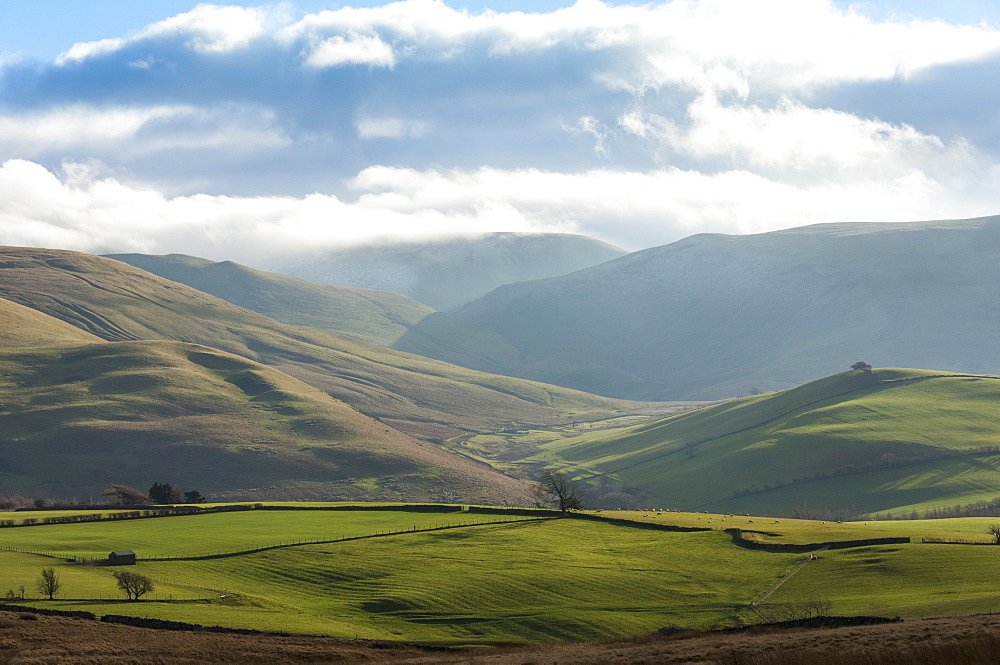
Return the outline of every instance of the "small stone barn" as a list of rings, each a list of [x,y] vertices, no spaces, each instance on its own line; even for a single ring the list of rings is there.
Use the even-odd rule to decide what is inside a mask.
[[[120,550],[111,552],[108,557],[108,565],[136,565],[136,556],[134,552],[130,550]]]

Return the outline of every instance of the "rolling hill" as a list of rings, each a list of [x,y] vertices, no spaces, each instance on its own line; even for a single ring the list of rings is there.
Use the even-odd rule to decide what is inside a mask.
[[[488,233],[480,236],[451,238],[419,242],[392,242],[331,250],[309,257],[266,266],[268,270],[317,282],[398,292],[428,305],[437,310],[447,311],[471,301],[504,284],[565,274],[621,256],[626,251],[588,237],[566,234]]]
[[[891,224],[826,224],[748,236],[696,235],[669,245],[641,251],[564,276],[503,286],[454,313],[473,324],[496,332],[520,352],[521,364],[505,371],[509,374],[601,394],[633,399],[718,399],[786,388],[824,376],[859,359],[881,366],[930,367],[975,373],[1000,372],[1000,308],[996,308],[1000,270],[1000,216],[972,220]]]
[[[108,341],[166,340],[202,344],[276,368],[393,427],[427,440],[440,441],[465,432],[489,431],[515,424],[549,426],[573,420],[598,420],[626,413],[669,413],[675,406],[611,400],[553,386],[468,370],[457,366],[393,350],[313,328],[283,324],[210,295],[110,259],[66,251],[0,247],[0,296],[64,321]]]
[[[741,398],[627,429],[585,435],[545,445],[543,452],[528,462],[555,464],[591,483],[617,484],[645,491],[649,505],[719,512],[787,514],[799,508],[869,512],[901,512],[987,500],[1000,495],[1000,438],[996,437],[1000,414],[1000,378],[906,369],[844,372],[781,392]]]
[[[173,281],[178,282],[286,324],[308,326],[352,337],[368,342],[488,372],[503,372],[518,363],[518,352],[495,333],[481,329],[397,293],[323,284],[254,269],[228,261],[217,262],[185,255],[110,254],[106,256]]]
[[[397,293],[322,284],[262,271],[228,261],[216,262],[196,257],[177,254],[159,256],[134,254],[110,254],[105,256],[193,288],[287,324],[308,326],[342,334],[383,346],[389,346],[408,330],[435,311],[431,308]]]
[[[167,481],[217,497],[249,499],[303,497],[339,499],[434,500],[442,498],[523,503],[527,495],[522,483],[408,436],[366,416],[317,389],[264,365],[201,345],[162,341],[108,342],[28,308],[0,299],[0,423],[0,494],[59,497],[96,497],[110,482],[146,487],[155,481]]]

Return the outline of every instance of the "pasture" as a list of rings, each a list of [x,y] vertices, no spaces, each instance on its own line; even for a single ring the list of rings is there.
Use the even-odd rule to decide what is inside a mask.
[[[257,510],[100,522],[47,525],[6,529],[0,533],[3,546],[40,552],[65,557],[103,558],[112,550],[133,549],[140,558],[205,556],[301,541],[332,540],[395,531],[416,530],[469,523],[495,522],[505,518],[497,515],[465,513],[457,505],[452,512],[386,511]]]
[[[992,610],[1000,604],[991,579],[1000,564],[1000,547],[919,543],[919,534],[978,535],[983,527],[979,520],[940,520],[935,524],[904,522],[845,524],[699,513],[609,512],[606,517],[707,528],[711,531],[676,532],[584,519],[533,519],[488,525],[506,516],[463,512],[457,507],[446,513],[399,510],[260,510],[124,521],[17,527],[0,530],[3,545],[79,555],[129,548],[143,555],[193,556],[288,541],[371,535],[365,539],[301,545],[224,557],[195,560],[146,560],[131,568],[157,581],[155,599],[129,603],[116,592],[111,568],[79,565],[54,558],[0,551],[0,593],[25,585],[29,598],[38,598],[33,584],[41,569],[52,564],[65,584],[55,601],[33,600],[38,606],[140,616],[259,630],[407,641],[439,646],[507,644],[586,640],[645,634],[664,627],[713,628],[761,621],[750,605],[782,582],[759,609],[764,616],[806,599],[828,600],[834,613],[918,616]],[[787,544],[915,535],[914,543],[826,551],[785,579],[806,557],[801,553],[771,552],[738,546],[724,530],[752,520],[762,540]],[[456,527],[433,531],[421,529],[447,525]]]

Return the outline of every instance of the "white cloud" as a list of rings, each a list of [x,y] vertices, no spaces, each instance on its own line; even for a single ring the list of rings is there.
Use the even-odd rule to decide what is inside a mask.
[[[228,52],[247,47],[251,42],[265,33],[265,29],[280,16],[265,8],[249,8],[200,4],[192,10],[147,26],[132,36],[77,43],[56,59],[56,65],[63,65],[115,52],[128,45],[147,40],[181,35],[186,38],[185,45],[194,51],[205,54]]]
[[[940,137],[920,132],[912,127],[863,118],[835,109],[814,109],[786,97],[772,108],[740,104],[723,105],[712,93],[705,93],[687,107],[688,123],[682,123],[639,109],[631,109],[619,118],[619,126],[624,132],[649,140],[653,146],[685,156],[704,166],[714,164],[723,169],[746,169],[780,179],[807,177],[817,181],[848,179],[890,180],[918,169],[941,179],[951,172],[969,174],[989,166],[988,161],[963,139],[945,143]]]
[[[354,202],[323,194],[295,197],[165,196],[155,190],[126,185],[91,166],[68,166],[62,179],[35,163],[12,159],[0,166],[0,244],[54,247],[92,252],[190,253],[214,259],[230,259],[266,268],[282,255],[329,246],[364,243],[388,237],[406,239],[500,231],[582,232],[632,249],[665,243],[705,229],[728,233],[752,233],[817,222],[892,221],[973,216],[994,212],[1000,203],[1000,167],[969,176],[968,191],[960,191],[915,169],[878,182],[863,178],[795,184],[740,170],[708,174],[670,167],[642,173],[602,169],[573,174],[527,169],[427,170],[375,167],[364,170],[351,182],[358,195]]]
[[[615,51],[615,63],[594,75],[611,87],[641,90],[676,84],[703,90],[747,92],[748,82],[767,87],[805,89],[847,81],[886,80],[911,74],[932,65],[982,57],[1000,48],[1000,32],[984,26],[956,26],[937,21],[877,22],[856,13],[842,11],[826,0],[683,0],[639,6],[612,6],[596,0],[580,0],[573,6],[548,13],[488,12],[477,14],[451,9],[439,0],[406,0],[372,8],[325,11],[308,16],[278,32],[277,40],[286,45],[306,41],[306,61],[317,68],[364,61],[382,65],[404,58],[450,59],[478,46],[494,57],[566,46],[581,51]],[[357,60],[340,54],[363,54]],[[329,49],[338,57],[326,56]]]
[[[819,107],[821,88],[889,80],[903,89],[928,67],[981,60],[1000,50],[1000,30],[930,21],[876,21],[823,0],[678,0],[640,5],[614,5],[588,0],[548,13],[459,11],[438,0],[407,0],[376,7],[327,10],[293,22],[279,9],[205,5],[119,38],[76,44],[47,69],[2,62],[6,91],[0,113],[0,201],[0,242],[49,245],[87,250],[177,251],[249,262],[299,246],[358,242],[375,237],[518,230],[580,231],[632,248],[661,243],[698,231],[751,232],[824,221],[885,221],[987,214],[1000,209],[999,166],[957,126],[951,135],[907,119],[887,123],[871,114]],[[208,196],[195,191],[255,192],[257,186],[297,196]],[[122,76],[108,76],[107,63],[87,61],[128,48],[117,63]],[[59,178],[51,172],[63,161],[109,163],[109,171],[68,164]],[[356,175],[345,190],[336,189],[344,174]],[[314,188],[342,193],[301,196]],[[124,182],[151,182],[148,190]]]
[[[376,35],[350,34],[346,36],[338,35],[319,41],[311,46],[307,53],[304,53],[305,61],[310,67],[321,68],[352,64],[359,64],[392,68],[395,63],[395,55],[392,48]]]
[[[200,108],[189,105],[162,105],[147,107],[98,107],[77,104],[69,106],[52,108],[42,112],[0,116],[0,153],[32,157],[56,151],[89,151],[96,154],[113,153],[118,157],[153,154],[166,150],[217,150],[223,148],[241,154],[288,144],[289,139],[276,127],[274,113],[264,109],[230,104],[211,108]]]

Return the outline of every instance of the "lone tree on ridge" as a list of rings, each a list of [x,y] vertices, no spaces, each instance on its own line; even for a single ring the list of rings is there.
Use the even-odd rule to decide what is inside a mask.
[[[48,600],[53,600],[56,593],[58,592],[62,585],[53,567],[48,567],[43,569],[39,577],[36,581],[36,586],[40,594],[48,596]]]
[[[870,372],[872,371],[872,366],[864,361],[858,361],[851,365],[851,370],[858,370]]]
[[[541,473],[539,482],[536,487],[536,503],[539,507],[550,506],[555,506],[560,510],[565,513],[571,510],[578,510],[583,508],[582,495],[576,483],[568,478],[565,473],[544,469]]]
[[[137,601],[143,595],[154,590],[154,584],[149,578],[141,574],[127,571],[112,573],[117,581],[118,588],[125,592],[129,600],[133,600]]]

